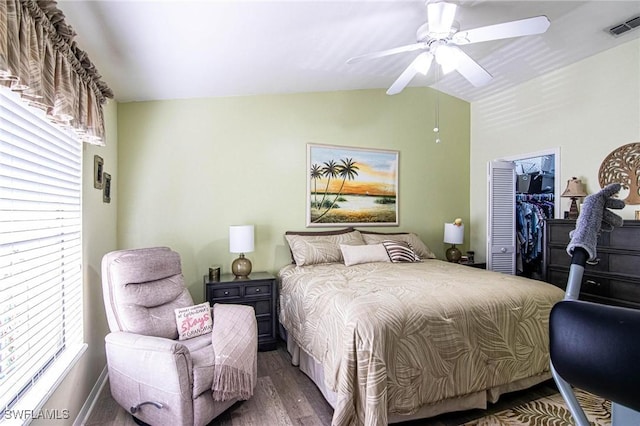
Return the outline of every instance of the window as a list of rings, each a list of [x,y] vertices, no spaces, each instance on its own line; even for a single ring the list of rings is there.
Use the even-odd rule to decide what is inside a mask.
[[[45,397],[83,349],[82,285],[81,199],[82,145],[74,136],[49,122],[41,111],[30,108],[16,95],[4,88],[0,89],[0,421],[23,415],[30,410],[37,410]],[[44,386],[44,393],[38,390]]]

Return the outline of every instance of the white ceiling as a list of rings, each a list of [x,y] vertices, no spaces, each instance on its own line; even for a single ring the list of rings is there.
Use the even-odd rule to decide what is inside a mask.
[[[382,88],[387,89],[419,52],[412,52],[346,65],[347,58],[371,52],[414,43],[416,29],[426,21],[425,1],[320,0],[310,1],[291,0],[287,1],[91,0],[59,0],[58,6],[66,16],[66,21],[76,30],[79,47],[87,52],[106,82],[114,91],[117,100],[121,102],[181,98],[233,96]],[[607,29],[640,14],[640,1],[474,1],[454,1],[460,6],[456,16],[461,30],[544,14],[552,21],[546,34],[470,45],[461,47],[495,77],[493,81],[481,88],[475,88],[456,72],[446,75],[435,85],[433,70],[425,77],[415,78],[409,86],[432,86],[467,101],[476,100],[633,39],[640,37],[640,28],[616,38],[608,34]]]

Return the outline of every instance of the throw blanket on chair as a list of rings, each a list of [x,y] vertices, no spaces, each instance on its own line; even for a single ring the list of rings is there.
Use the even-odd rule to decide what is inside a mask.
[[[257,380],[257,325],[253,308],[249,306],[226,304],[214,304],[213,311],[213,319],[212,342],[215,353],[213,385],[212,383],[213,400],[224,401],[236,398],[247,400],[252,396]]]

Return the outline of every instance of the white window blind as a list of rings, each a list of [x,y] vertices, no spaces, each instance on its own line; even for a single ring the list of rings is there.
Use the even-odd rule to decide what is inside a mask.
[[[48,380],[53,384],[61,378],[50,379],[46,372],[60,369],[60,362],[68,362],[69,353],[77,353],[83,345],[81,215],[82,144],[65,131],[49,122],[43,113],[29,107],[13,93],[1,87],[0,92],[0,412],[0,421],[18,416],[16,409],[27,399],[32,397],[31,392]],[[31,405],[30,410],[39,408]]]

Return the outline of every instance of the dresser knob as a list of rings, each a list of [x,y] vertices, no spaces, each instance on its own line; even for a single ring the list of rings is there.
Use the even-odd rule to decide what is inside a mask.
[[[229,295],[229,291],[225,291],[224,294],[225,295]]]
[[[254,291],[259,292],[260,292],[260,288],[258,288]]]
[[[506,253],[507,251],[508,250],[504,247],[503,246],[500,250],[501,253]]]
[[[600,283],[592,280],[586,280],[585,284],[586,284],[599,287],[600,285]]]
[[[590,265],[595,265],[599,264],[600,260],[600,258],[597,258],[592,261],[587,261],[586,263]]]

